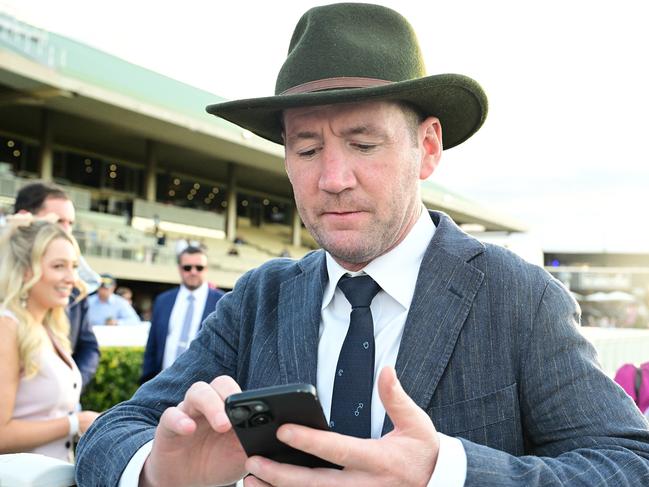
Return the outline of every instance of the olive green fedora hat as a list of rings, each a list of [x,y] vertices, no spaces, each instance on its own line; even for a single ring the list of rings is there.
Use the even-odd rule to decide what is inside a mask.
[[[275,96],[231,101],[209,105],[208,112],[238,125],[268,140],[282,144],[282,110],[299,107],[385,100],[406,102],[414,106],[425,116],[435,116],[441,119],[444,149],[448,149],[465,141],[481,127],[487,115],[487,98],[479,84],[471,78],[456,74],[426,75],[423,59],[415,33],[407,20],[395,11],[378,5],[355,3],[341,3],[312,8],[304,14],[297,24],[291,40],[287,57],[277,77]]]

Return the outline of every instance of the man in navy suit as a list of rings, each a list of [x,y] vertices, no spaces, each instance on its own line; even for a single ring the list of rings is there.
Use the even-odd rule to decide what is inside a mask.
[[[419,183],[433,173],[445,149],[461,144],[479,129],[487,113],[486,95],[474,80],[454,73],[426,76],[413,28],[396,12],[376,5],[347,3],[311,8],[298,23],[272,97],[222,102],[207,110],[285,147],[285,165],[302,221],[322,248],[299,260],[275,259],[243,275],[207,319],[199,336],[172,367],[141,387],[131,399],[103,414],[82,438],[77,451],[77,485],[144,486],[222,485],[245,477],[245,487],[347,486],[486,487],[612,486],[649,485],[649,425],[630,399],[597,365],[596,352],[578,331],[579,308],[564,286],[541,268],[529,264],[502,247],[482,243],[462,231],[447,215],[423,208]],[[332,432],[286,423],[277,430],[278,440],[345,468],[307,468],[244,454],[223,406],[227,397],[236,391],[290,383],[314,383]],[[552,126],[541,136],[544,151],[552,154]]]
[[[206,279],[207,271],[207,257],[201,248],[190,246],[180,252],[177,259],[181,282],[180,286],[164,292],[155,299],[152,312],[151,326],[144,356],[143,367],[140,383],[146,382],[171,365],[179,354],[186,349],[197,333],[203,320],[214,310],[217,302],[224,293],[209,287]]]

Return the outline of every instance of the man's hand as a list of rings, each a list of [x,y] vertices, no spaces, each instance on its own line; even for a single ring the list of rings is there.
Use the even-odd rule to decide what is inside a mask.
[[[381,486],[426,486],[434,471],[439,449],[439,437],[428,415],[414,403],[402,388],[392,367],[385,367],[380,373],[378,390],[386,411],[394,425],[394,430],[378,440],[356,438],[297,425],[283,425],[278,431],[277,436],[284,443],[344,467],[343,470],[325,469],[314,469],[278,463],[259,456],[251,457],[246,463],[247,470],[257,478],[250,476],[245,479],[245,487],[275,486],[280,487],[303,486],[308,485],[344,487]]]
[[[185,485],[199,486],[203,485],[208,486],[234,483],[245,474],[244,463],[247,457],[234,433],[224,408],[224,400],[230,395],[241,391],[239,386],[230,376],[219,376],[209,384],[202,382],[193,384],[187,392],[183,401],[176,407],[169,408],[163,413],[156,431],[152,451],[145,463],[140,478],[140,486],[173,487]]]
[[[97,412],[88,410],[84,410],[77,413],[79,424],[79,434],[81,435],[85,433],[90,426],[100,414]]]

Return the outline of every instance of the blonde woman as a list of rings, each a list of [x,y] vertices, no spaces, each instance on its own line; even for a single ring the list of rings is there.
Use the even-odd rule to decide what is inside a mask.
[[[69,461],[73,460],[72,445],[75,434],[83,434],[99,414],[92,411],[74,412],[80,396],[81,376],[70,354],[69,325],[65,311],[73,287],[83,288],[83,284],[78,280],[76,271],[79,249],[73,237],[55,224],[47,221],[22,221],[10,225],[0,240],[0,368],[0,453],[21,452],[34,452]]]

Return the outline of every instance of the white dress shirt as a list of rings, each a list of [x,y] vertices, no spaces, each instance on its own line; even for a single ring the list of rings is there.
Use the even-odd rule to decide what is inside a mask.
[[[385,410],[378,393],[378,376],[383,366],[395,366],[407,316],[415,290],[416,282],[423,256],[435,232],[435,227],[427,211],[423,208],[420,217],[407,235],[394,249],[372,261],[360,272],[349,272],[341,266],[327,252],[326,257],[328,280],[323,297],[318,350],[317,391],[325,416],[329,422],[337,360],[349,326],[351,305],[336,284],[343,275],[367,274],[382,288],[370,305],[374,324],[375,352],[374,384],[372,399],[371,438],[380,438],[385,417]],[[428,487],[442,486],[447,487],[463,486],[466,475],[466,454],[460,440],[440,434],[440,452],[434,473]]]
[[[189,301],[188,297],[191,293],[195,298],[189,338],[190,343],[195,337],[202,321],[202,316],[207,300],[209,289],[206,281],[200,287],[193,291],[191,291],[183,285],[180,286],[176,299],[169,318],[169,325],[163,358],[162,367],[163,370],[171,366],[176,358],[176,354]]]
[[[421,215],[406,237],[397,247],[369,263],[362,271],[354,273],[345,270],[327,252],[326,261],[329,279],[323,295],[321,320],[319,333],[317,379],[317,391],[325,416],[329,420],[337,360],[348,329],[351,307],[341,290],[337,288],[338,280],[346,273],[353,275],[367,273],[380,285],[381,289],[370,305],[374,323],[375,353],[374,386],[372,399],[371,438],[380,438],[386,412],[378,393],[377,379],[380,371],[384,366],[395,364],[407,316],[414,293],[417,277],[424,254],[435,231],[435,227],[427,211],[423,207]],[[460,440],[439,433],[440,445],[436,467],[427,487],[461,487],[465,484],[467,465],[466,453]],[[120,487],[137,486],[140,472],[151,449],[152,442],[148,442],[134,455],[121,478]]]

